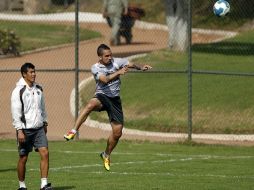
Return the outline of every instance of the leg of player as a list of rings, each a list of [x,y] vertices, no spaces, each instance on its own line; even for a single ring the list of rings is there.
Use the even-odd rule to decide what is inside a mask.
[[[19,183],[20,188],[18,189],[23,190],[21,189],[25,190],[26,189],[25,180],[26,164],[28,157],[27,155],[21,155],[23,156],[19,156],[19,159],[17,168]]]
[[[103,160],[104,166],[107,171],[111,170],[110,169],[110,155],[113,150],[117,144],[119,140],[122,135],[122,133],[123,125],[117,122],[113,121],[111,122],[112,130],[112,131],[108,139],[107,144],[105,151],[100,154],[100,155]]]
[[[101,102],[96,98],[92,98],[84,108],[79,115],[75,124],[74,128],[66,134],[65,133],[64,138],[68,141],[74,139],[75,136],[77,132],[81,126],[86,120],[89,115],[92,111],[99,110],[102,106]]]
[[[111,122],[112,130],[112,131],[109,137],[107,142],[107,146],[105,152],[108,155],[110,155],[113,150],[117,144],[119,140],[122,135],[122,133],[123,125],[117,122],[113,121]]]
[[[51,190],[52,188],[50,183],[48,183],[47,179],[48,175],[49,165],[49,155],[48,148],[44,147],[38,149],[41,159],[40,163],[41,179],[41,190]]]

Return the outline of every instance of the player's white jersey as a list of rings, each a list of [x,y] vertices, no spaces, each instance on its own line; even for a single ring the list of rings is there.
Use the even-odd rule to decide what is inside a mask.
[[[100,75],[104,75],[106,76],[116,72],[118,70],[122,68],[130,62],[127,59],[123,58],[113,58],[110,64],[106,65],[99,63],[94,64],[91,69],[93,75],[96,82],[96,90],[95,94],[97,94],[99,93],[107,95],[109,97],[115,97],[120,95],[120,86],[121,84],[120,77],[117,78],[113,80],[106,84],[99,81],[99,79]]]

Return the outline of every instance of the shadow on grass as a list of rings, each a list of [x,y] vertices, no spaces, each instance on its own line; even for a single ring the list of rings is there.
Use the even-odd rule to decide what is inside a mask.
[[[75,186],[61,186],[57,187],[53,187],[54,190],[64,190],[75,189]]]
[[[250,55],[254,55],[254,43],[235,42],[217,42],[219,43],[203,44],[194,44],[192,49],[194,52],[207,53],[221,54],[228,55],[246,56]]]
[[[18,169],[14,168],[10,168],[8,169],[0,169],[0,173],[4,172],[15,171]]]

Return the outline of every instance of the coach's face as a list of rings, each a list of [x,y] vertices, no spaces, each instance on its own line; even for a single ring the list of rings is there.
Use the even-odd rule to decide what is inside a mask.
[[[101,57],[100,58],[101,63],[105,65],[110,64],[112,59],[112,54],[111,50],[103,50],[103,53]]]
[[[32,86],[35,81],[36,76],[35,69],[29,68],[28,69],[26,73],[23,73],[24,80],[26,81],[29,86]]]

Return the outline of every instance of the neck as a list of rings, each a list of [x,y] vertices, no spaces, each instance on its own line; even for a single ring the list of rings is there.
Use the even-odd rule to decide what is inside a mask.
[[[101,61],[99,61],[99,63],[105,66],[107,65]]]
[[[29,87],[32,87],[33,86],[33,82],[29,81],[25,79],[26,82]]]

